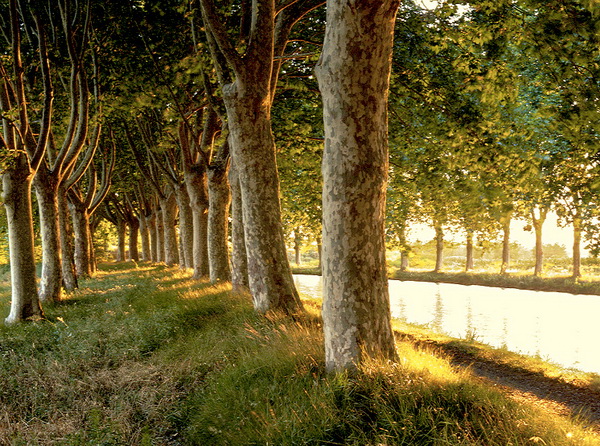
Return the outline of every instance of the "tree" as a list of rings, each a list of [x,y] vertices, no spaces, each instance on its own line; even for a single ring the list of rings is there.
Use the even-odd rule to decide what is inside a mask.
[[[243,220],[250,290],[256,311],[281,310],[291,314],[303,308],[293,282],[290,268],[287,258],[281,221],[281,214],[279,198],[279,183],[275,153],[275,145],[271,128],[271,111],[281,60],[274,62],[274,58],[283,56],[290,30],[301,17],[319,5],[322,1],[302,0],[292,3],[284,2],[276,4],[274,0],[254,0],[250,3],[242,3],[241,11],[243,22],[251,25],[241,27],[243,54],[239,52],[223,25],[223,21],[216,10],[214,0],[201,0],[203,18],[214,63],[222,67],[216,71],[223,73],[221,60],[225,59],[235,79],[221,75],[219,80],[225,104],[230,134],[230,149],[239,180],[242,199]]]
[[[34,29],[37,42],[30,42],[39,57],[39,67],[43,84],[41,92],[42,103],[38,105],[41,112],[33,114],[36,107],[30,107],[31,101],[27,96],[25,81],[26,70],[23,61],[21,29],[25,26],[16,0],[10,0],[7,14],[10,28],[6,34],[10,51],[12,73],[5,69],[4,62],[0,65],[0,109],[2,113],[2,137],[0,143],[7,159],[2,171],[2,197],[7,215],[11,272],[11,311],[5,322],[10,324],[29,319],[38,319],[43,317],[36,284],[35,269],[33,225],[31,202],[31,187],[33,178],[41,164],[49,139],[54,94],[51,80],[45,28],[37,11],[31,11],[35,25]],[[35,121],[39,121],[39,128],[32,127]]]
[[[325,135],[325,146],[323,160],[323,318],[325,339],[326,367],[330,370],[351,369],[357,367],[365,354],[393,360],[396,356],[391,321],[386,269],[384,224],[385,218],[385,200],[388,164],[387,133],[387,107],[394,23],[399,2],[372,0],[359,2],[329,0],[327,4],[327,25],[323,50],[316,72],[323,98]]]

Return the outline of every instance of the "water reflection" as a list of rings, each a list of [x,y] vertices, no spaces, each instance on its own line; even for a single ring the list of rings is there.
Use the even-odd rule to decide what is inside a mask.
[[[597,320],[600,313],[600,297],[561,293],[543,292],[476,286],[414,282],[405,282],[390,280],[390,294],[392,317],[416,324],[426,325],[437,331],[459,338],[473,338],[487,344],[530,355],[536,355],[564,366],[600,373],[600,357],[596,343],[600,336],[600,325]],[[317,276],[294,276],[299,293],[315,297],[321,297],[321,278]]]

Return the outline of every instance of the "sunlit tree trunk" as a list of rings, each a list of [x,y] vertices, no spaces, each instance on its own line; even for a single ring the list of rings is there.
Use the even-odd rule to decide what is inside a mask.
[[[34,255],[34,240],[31,195],[31,184],[33,176],[25,155],[21,154],[15,161],[13,167],[5,170],[2,176],[2,197],[6,211],[9,243],[9,254],[11,273],[11,307],[9,316],[5,320],[6,325],[30,319],[36,320],[44,317],[40,303],[37,288]]]
[[[247,259],[244,235],[241,192],[237,172],[232,163],[229,174],[229,180],[231,192],[231,209],[232,231],[231,240],[232,238],[232,286],[234,290],[241,291],[248,289]]]
[[[295,263],[298,267],[301,263],[301,237],[299,233],[299,229],[297,227],[294,232],[294,245]]]
[[[473,233],[471,230],[467,230],[466,241],[466,256],[465,271],[468,272],[474,269],[474,252]]]
[[[185,183],[182,183],[178,185],[176,193],[176,199],[179,211],[179,229],[183,258],[180,258],[180,265],[184,268],[193,268],[193,236],[194,232],[193,221],[193,213],[191,208],[190,199]]]
[[[78,288],[78,284],[74,257],[73,236],[72,226],[69,221],[70,217],[65,191],[60,190],[58,196],[59,218],[59,225],[60,239],[62,251],[62,269],[64,289],[68,292],[70,292]]]
[[[128,259],[137,262],[140,260],[138,247],[139,237],[139,233],[140,225],[139,221],[136,217],[132,217],[128,223],[129,232],[128,243],[129,250]]]
[[[208,249],[210,278],[211,282],[224,281],[231,281],[231,272],[229,264],[228,235],[228,228],[229,210],[231,199],[230,189],[228,179],[229,162],[225,161],[220,163],[214,163],[209,166],[208,177],[209,206],[208,217]]]
[[[74,255],[77,274],[78,278],[89,278],[92,274],[92,270],[90,262],[89,242],[90,238],[89,231],[89,217],[87,210],[69,201],[69,207],[72,218],[73,227],[75,239],[75,251]]]
[[[173,266],[179,263],[178,252],[178,245],[176,232],[177,204],[174,192],[169,191],[165,198],[161,198],[161,205],[164,239],[164,261],[169,266]]]
[[[141,255],[143,261],[151,261],[152,259],[151,251],[150,234],[150,227],[148,215],[147,215],[142,211],[140,214],[140,233],[142,252],[142,257]]]
[[[545,221],[547,214],[547,209],[542,207],[539,211],[539,216],[536,217],[535,210],[531,210],[531,214],[535,236],[535,259],[534,276],[538,277],[542,274],[543,268],[543,240],[542,235],[543,225]]]
[[[39,294],[41,301],[57,302],[61,300],[63,279],[59,224],[58,191],[57,179],[48,172],[46,166],[42,165],[33,181],[37,199],[40,219],[42,254],[42,269]]]
[[[572,277],[577,278],[581,277],[581,247],[582,225],[582,219],[578,215],[573,217],[573,221],[572,221],[574,237],[573,240],[572,265]]]
[[[502,248],[502,260],[500,272],[502,274],[506,274],[509,266],[510,258],[510,231],[511,217],[509,216],[501,219],[503,237]]]
[[[389,359],[396,359],[394,339],[392,329],[386,267],[384,223],[388,166],[387,131],[387,106],[394,25],[399,2],[390,0],[367,0],[360,2],[349,0],[328,0],[327,5],[327,23],[324,46],[316,71],[324,105],[325,145],[323,160],[323,318],[325,341],[326,367],[330,370],[354,369],[365,355]]]
[[[444,239],[444,234],[442,226],[436,222],[434,224],[436,247],[436,258],[435,263],[434,272],[438,273],[442,271],[443,265],[443,261]]]

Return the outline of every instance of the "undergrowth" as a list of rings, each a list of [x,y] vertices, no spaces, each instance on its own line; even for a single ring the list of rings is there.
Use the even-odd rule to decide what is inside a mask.
[[[447,360],[406,342],[398,343],[399,361],[393,364],[371,361],[355,373],[329,374],[325,372],[320,321],[313,302],[307,302],[308,315],[295,321],[280,314],[256,315],[247,296],[232,293],[227,285],[213,285],[191,280],[188,273],[162,266],[114,264],[104,266],[95,278],[82,284],[82,288],[61,303],[45,307],[48,321],[0,328],[0,445],[424,445],[525,445],[529,444],[568,445],[596,444],[594,436],[572,423],[520,405],[487,388],[471,381],[468,373],[452,369]],[[0,297],[0,309],[8,313],[8,287],[4,283]]]

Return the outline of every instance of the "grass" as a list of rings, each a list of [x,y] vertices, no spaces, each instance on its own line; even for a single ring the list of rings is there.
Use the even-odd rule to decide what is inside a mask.
[[[104,265],[96,277],[83,283],[81,289],[62,303],[46,307],[47,321],[0,329],[0,444],[5,445],[486,445],[571,445],[598,444],[597,438],[572,421],[557,418],[509,400],[497,392],[473,381],[467,372],[454,369],[445,357],[409,342],[398,342],[399,362],[394,364],[372,360],[356,374],[327,374],[324,369],[321,331],[317,301],[307,301],[308,314],[301,320],[292,320],[279,314],[255,315],[249,297],[232,293],[226,285],[215,286],[190,280],[190,274],[161,266],[128,264]],[[9,290],[5,282],[0,290],[0,309],[8,314]]]

